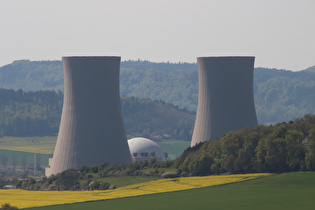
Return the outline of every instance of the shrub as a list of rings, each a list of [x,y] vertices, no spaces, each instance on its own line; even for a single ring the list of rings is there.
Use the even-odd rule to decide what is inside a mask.
[[[0,210],[17,210],[18,208],[14,206],[9,205],[11,204],[6,203],[2,205],[1,206]]]
[[[179,177],[179,174],[175,172],[165,172],[167,173],[163,173],[162,176],[164,178],[175,178]]]

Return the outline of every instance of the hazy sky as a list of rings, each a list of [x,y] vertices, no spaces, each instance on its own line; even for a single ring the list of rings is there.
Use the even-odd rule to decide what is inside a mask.
[[[169,0],[110,0],[0,0],[0,67],[18,59],[43,60],[60,60],[61,56],[72,55],[120,55],[122,60],[137,59],[159,62],[196,62],[196,56],[243,55],[251,55],[256,56],[255,67],[279,68],[291,70],[302,70],[315,64],[315,0]]]

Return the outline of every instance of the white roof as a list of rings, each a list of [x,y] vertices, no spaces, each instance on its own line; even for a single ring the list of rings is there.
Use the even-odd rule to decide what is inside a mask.
[[[164,153],[158,144],[157,144],[153,141],[149,139],[140,137],[136,137],[136,138],[129,139],[128,142],[130,150],[131,155],[135,154],[133,153],[139,153],[137,154],[144,153],[150,153],[148,154],[155,153],[156,158],[161,158],[164,162],[165,158],[165,157]]]

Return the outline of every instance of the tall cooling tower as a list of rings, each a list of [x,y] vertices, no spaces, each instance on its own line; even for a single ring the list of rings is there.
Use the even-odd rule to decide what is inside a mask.
[[[78,168],[85,165],[91,166],[107,162],[111,164],[121,162],[121,163],[132,162],[130,153],[127,141],[122,117],[119,90],[119,79],[120,57],[63,57],[64,77],[64,101],[60,126],[59,133],[51,165],[48,175],[55,174],[71,168]]]
[[[247,127],[252,127],[257,125],[257,121],[254,102],[253,91],[253,81],[254,57],[197,57],[199,80],[199,91],[197,112],[194,130],[191,143],[191,147],[198,143],[206,141],[222,136],[231,131],[235,131]]]

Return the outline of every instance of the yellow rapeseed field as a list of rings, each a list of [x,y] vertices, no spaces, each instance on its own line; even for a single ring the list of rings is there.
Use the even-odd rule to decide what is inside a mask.
[[[80,202],[96,200],[102,200],[118,198],[135,196],[158,193],[191,189],[224,184],[243,181],[268,176],[272,174],[264,173],[262,174],[252,174],[230,175],[224,175],[200,177],[187,177],[163,179],[137,184],[127,186],[112,190],[96,191],[32,191],[12,189],[4,190],[0,190],[0,204],[8,203],[19,208],[33,207]]]

